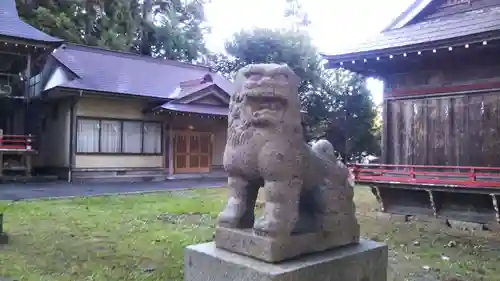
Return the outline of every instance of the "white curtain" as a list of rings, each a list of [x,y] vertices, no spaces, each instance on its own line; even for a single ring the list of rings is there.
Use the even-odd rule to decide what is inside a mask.
[[[161,140],[162,128],[161,124],[157,123],[144,123],[144,131],[143,129],[144,137],[144,153],[152,153],[157,154],[161,153]]]
[[[121,122],[119,121],[101,120],[101,152],[106,153],[117,153],[121,152]]]
[[[77,152],[88,153],[94,153],[99,152],[99,120],[79,119],[77,125],[78,129],[77,136]]]
[[[141,153],[142,145],[142,122],[130,121],[123,121],[123,151],[125,153]]]
[[[158,154],[162,152],[162,125],[159,123],[145,123],[137,121],[96,120],[86,119],[78,119],[77,152],[84,153],[139,153]]]

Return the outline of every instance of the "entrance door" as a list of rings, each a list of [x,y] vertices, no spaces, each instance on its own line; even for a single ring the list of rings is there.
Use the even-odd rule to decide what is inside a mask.
[[[188,131],[190,132],[180,132],[176,134],[174,141],[174,173],[201,173],[210,171],[211,163],[211,137],[210,133],[196,132]]]

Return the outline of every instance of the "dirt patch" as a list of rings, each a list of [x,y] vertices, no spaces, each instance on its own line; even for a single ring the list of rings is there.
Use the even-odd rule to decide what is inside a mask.
[[[461,231],[448,227],[444,224],[418,219],[408,221],[387,216],[380,216],[379,208],[376,200],[368,188],[358,186],[355,197],[358,219],[361,226],[362,233],[366,238],[387,243],[390,249],[389,268],[389,281],[498,281],[500,281],[500,268],[496,265],[500,264],[500,237],[499,233],[484,231]]]

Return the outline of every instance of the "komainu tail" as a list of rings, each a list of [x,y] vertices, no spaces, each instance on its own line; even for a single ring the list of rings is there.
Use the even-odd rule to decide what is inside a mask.
[[[326,139],[322,139],[317,141],[312,144],[312,150],[319,155],[337,164],[338,167],[342,169],[348,169],[344,164],[342,161],[338,160],[337,156],[335,155],[335,151],[332,144],[327,140]],[[347,180],[349,185],[352,187],[356,186],[355,185],[354,177],[350,171],[349,170],[348,178]]]
[[[334,162],[338,161],[338,160],[335,154],[335,151],[332,144],[327,140],[326,139],[322,139],[317,141],[312,144],[312,149],[314,152],[327,159]]]

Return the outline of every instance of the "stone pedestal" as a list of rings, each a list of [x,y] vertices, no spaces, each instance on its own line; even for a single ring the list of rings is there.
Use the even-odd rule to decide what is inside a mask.
[[[217,227],[215,237],[215,241],[216,247],[271,263],[276,263],[299,256],[316,252],[320,252],[337,247],[358,243],[359,239],[359,224],[346,225],[342,231],[337,233],[310,233],[290,236],[285,238],[275,239],[270,237],[255,235],[252,229],[237,229]]]
[[[290,281],[387,281],[388,250],[386,245],[367,240],[362,240],[357,244],[350,245],[318,253],[303,256],[276,264],[269,263],[227,251],[216,247],[214,242],[188,246],[185,251],[185,270],[184,281],[258,281],[262,280],[271,281],[277,280]]]

